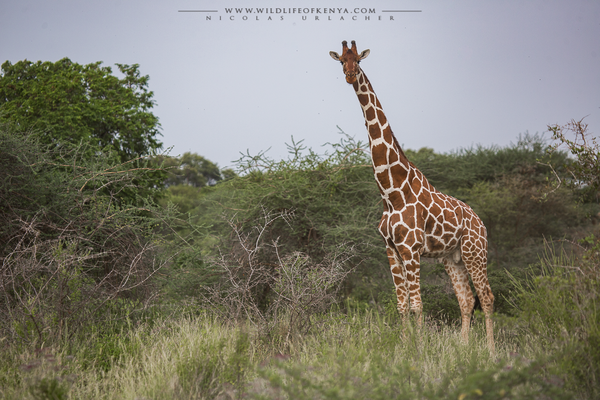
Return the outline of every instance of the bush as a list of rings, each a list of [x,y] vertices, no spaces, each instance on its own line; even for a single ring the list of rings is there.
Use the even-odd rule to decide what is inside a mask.
[[[316,264],[308,255],[298,252],[287,253],[282,251],[277,239],[268,242],[273,225],[277,220],[292,221],[293,216],[287,213],[264,212],[263,216],[252,229],[242,230],[236,221],[230,221],[231,231],[229,243],[224,243],[220,257],[212,260],[212,270],[218,277],[216,284],[206,287],[205,304],[224,319],[239,322],[249,322],[255,324],[269,337],[281,338],[284,343],[297,334],[306,334],[311,330],[314,316],[324,312],[337,301],[336,294],[341,284],[351,270],[348,266],[348,261],[353,257],[352,248],[343,247]]]
[[[83,157],[86,152],[82,147],[56,146],[46,150],[37,143],[34,135],[17,133],[2,125],[0,129],[0,165],[11,167],[0,169],[0,259],[3,265],[0,280],[0,329],[3,337],[19,342],[43,341],[73,333],[79,329],[109,317],[112,310],[120,308],[122,304],[144,307],[156,294],[157,288],[153,277],[169,259],[161,247],[163,236],[157,228],[172,220],[171,216],[139,195],[137,182],[143,181],[146,173],[154,173],[154,168],[140,166],[146,161],[141,159],[134,163],[117,163],[111,154],[98,153],[92,162]],[[134,197],[129,204],[121,194],[128,191]]]
[[[351,295],[365,301],[377,298],[381,291],[390,287],[389,265],[377,226],[381,217],[381,199],[372,175],[372,169],[364,144],[344,135],[339,143],[330,145],[330,151],[322,155],[305,149],[300,142],[290,145],[290,156],[287,160],[277,161],[271,160],[262,153],[256,156],[245,155],[237,163],[242,175],[209,188],[203,188],[204,194],[200,199],[201,203],[193,212],[199,224],[210,226],[211,235],[216,238],[230,237],[231,228],[227,222],[235,219],[240,232],[247,234],[255,228],[255,221],[262,219],[264,210],[293,216],[293,221],[289,223],[283,218],[274,220],[266,233],[266,241],[271,244],[275,239],[282,254],[301,253],[309,257],[314,264],[321,264],[331,255],[340,252],[340,243],[352,247],[356,262],[354,271],[343,284],[340,295]],[[214,242],[210,242],[205,249],[210,253]]]
[[[289,224],[282,220],[274,221],[269,231],[270,241],[278,237],[278,246],[287,254],[299,251],[318,263],[336,250],[339,243],[347,243],[353,247],[360,262],[344,283],[341,293],[366,304],[386,302],[392,287],[389,268],[382,240],[377,230],[382,211],[381,198],[373,176],[367,145],[344,134],[339,143],[331,144],[323,156],[292,141],[289,159],[278,161],[270,159],[263,152],[255,156],[244,155],[237,163],[240,176],[202,191],[193,201],[198,205],[189,214],[204,226],[212,225],[210,232],[216,238],[229,235],[227,221],[235,215],[243,232],[252,229],[252,221],[259,219],[263,209],[294,214],[294,222]],[[496,310],[511,313],[502,296],[509,296],[504,268],[517,273],[536,261],[544,237],[564,235],[564,228],[582,225],[586,220],[573,195],[562,187],[556,188],[554,178],[566,174],[563,167],[553,169],[547,163],[567,162],[566,154],[557,151],[547,156],[548,144],[540,135],[523,135],[517,143],[506,148],[471,148],[448,154],[437,154],[427,148],[417,152],[407,151],[407,155],[435,186],[471,205],[487,225],[489,240],[489,274],[498,278],[491,289],[496,293],[496,284],[501,285]],[[434,285],[424,277],[422,288],[434,297],[429,300],[424,295],[424,308],[441,317],[441,312],[456,314],[456,300],[437,279]],[[210,254],[213,243],[201,238],[206,243],[205,252]],[[447,281],[445,271],[440,280]]]
[[[408,157],[437,189],[452,195],[456,195],[463,189],[469,189],[478,183],[493,183],[510,176],[524,176],[541,184],[547,184],[547,177],[568,177],[567,169],[570,163],[566,153],[562,151],[549,152],[553,147],[542,135],[526,133],[518,136],[517,142],[505,147],[494,146],[484,147],[480,145],[469,148],[464,148],[445,154],[435,153],[431,148],[425,148],[415,151],[409,149],[405,151]]]
[[[531,276],[523,282],[515,279],[515,285],[519,292],[519,318],[525,328],[534,334],[537,340],[542,342],[548,351],[555,354],[567,386],[572,390],[581,394],[588,398],[598,398],[600,394],[600,312],[600,241],[592,235],[583,241],[587,248],[579,257],[557,254],[549,247],[546,255],[541,261],[541,275]]]

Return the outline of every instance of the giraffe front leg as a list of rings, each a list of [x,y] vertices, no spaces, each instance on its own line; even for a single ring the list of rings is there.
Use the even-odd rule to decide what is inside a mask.
[[[406,278],[406,271],[402,262],[394,249],[388,246],[387,249],[387,255],[396,291],[397,301],[397,308],[402,318],[403,325],[408,315],[408,306],[409,296]]]
[[[417,321],[417,327],[421,329],[422,323],[422,312],[423,308],[420,291],[420,256],[418,252],[413,252],[412,249],[406,248],[401,248],[399,251],[406,273],[406,286],[409,296],[410,312],[414,314]]]

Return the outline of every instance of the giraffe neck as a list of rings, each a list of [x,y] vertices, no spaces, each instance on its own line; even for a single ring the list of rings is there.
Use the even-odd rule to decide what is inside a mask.
[[[382,196],[386,197],[385,194],[390,190],[401,188],[403,182],[409,178],[409,171],[413,168],[393,134],[381,105],[368,79],[363,71],[359,70],[356,81],[353,86],[363,111],[366,126],[368,131],[371,154],[375,178],[379,184]]]

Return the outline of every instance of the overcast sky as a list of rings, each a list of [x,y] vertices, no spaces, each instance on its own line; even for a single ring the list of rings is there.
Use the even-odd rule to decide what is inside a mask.
[[[345,83],[340,64],[329,57],[329,50],[341,52],[341,40],[356,40],[360,51],[369,47],[371,54],[360,64],[370,79],[399,141],[406,148],[430,147],[441,153],[478,144],[503,146],[516,141],[519,133],[543,133],[548,125],[583,118],[597,137],[600,130],[600,1],[401,1],[306,0],[284,1],[246,0],[137,0],[97,1],[1,0],[0,5],[0,61],[56,61],[66,56],[80,65],[100,61],[111,67],[116,63],[139,64],[142,74],[150,76],[150,89],[155,93],[155,113],[161,121],[164,147],[173,146],[173,156],[191,150],[225,167],[247,150],[252,154],[271,148],[267,154],[274,158],[286,157],[286,144],[292,136],[319,151],[324,143],[339,141],[337,125],[358,139],[367,140],[361,109],[351,86]]]

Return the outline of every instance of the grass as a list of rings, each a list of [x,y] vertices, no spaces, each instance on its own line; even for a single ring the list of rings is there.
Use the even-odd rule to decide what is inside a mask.
[[[482,324],[476,322],[468,346],[461,342],[459,328],[426,321],[421,329],[402,328],[396,319],[368,310],[344,313],[333,311],[320,317],[315,331],[309,335],[282,338],[265,336],[259,328],[251,325],[227,325],[206,314],[162,318],[140,324],[126,332],[107,337],[95,336],[69,340],[59,346],[32,351],[7,348],[0,360],[0,397],[7,399],[219,399],[253,398],[264,399],[422,399],[471,399],[538,398],[541,392],[556,398],[570,398],[563,390],[562,381],[552,373],[553,362],[541,355],[544,349],[536,347],[534,338],[516,340],[499,332],[496,355],[492,356],[487,349]]]

